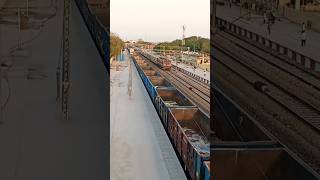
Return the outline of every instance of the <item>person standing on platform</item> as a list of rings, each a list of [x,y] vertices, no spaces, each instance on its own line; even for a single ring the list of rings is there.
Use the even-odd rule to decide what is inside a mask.
[[[264,11],[263,16],[263,24],[266,24],[268,19],[267,20],[267,15],[266,11]]]
[[[301,34],[301,45],[303,48],[306,44],[306,31],[302,31]]]
[[[305,21],[304,23],[303,21],[302,26],[302,31],[306,31]]]

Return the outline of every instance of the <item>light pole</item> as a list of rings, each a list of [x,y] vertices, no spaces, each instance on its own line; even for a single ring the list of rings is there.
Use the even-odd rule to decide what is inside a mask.
[[[132,92],[132,70],[131,63],[131,59],[130,56],[128,62],[129,60],[129,74],[128,89],[128,93],[130,98],[131,98]]]

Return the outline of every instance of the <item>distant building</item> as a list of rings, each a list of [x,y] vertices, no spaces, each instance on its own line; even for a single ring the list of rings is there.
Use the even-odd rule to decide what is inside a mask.
[[[210,64],[210,56],[202,54],[202,55],[197,57],[196,62],[197,66],[205,64]]]
[[[148,43],[144,45],[145,50],[146,49],[153,50],[155,48],[156,44],[152,43]]]

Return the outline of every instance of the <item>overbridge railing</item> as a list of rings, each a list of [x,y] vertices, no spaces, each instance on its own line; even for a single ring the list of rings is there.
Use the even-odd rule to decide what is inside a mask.
[[[191,72],[177,66],[173,65],[172,65],[174,69],[176,69],[181,72],[190,76],[197,80],[199,80],[201,82],[205,84],[210,85],[210,80],[204,78]]]

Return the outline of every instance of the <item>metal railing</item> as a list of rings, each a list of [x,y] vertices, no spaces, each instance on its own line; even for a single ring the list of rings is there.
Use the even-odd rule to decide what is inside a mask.
[[[172,65],[174,69],[176,69],[181,72],[187,75],[192,77],[197,80],[198,80],[203,83],[209,85],[210,85],[210,80],[204,78],[189,71],[174,65]]]
[[[224,26],[225,29],[231,32],[251,40],[271,49],[275,51],[280,55],[282,55],[289,59],[289,61],[291,61],[299,64],[305,68],[311,70],[315,71],[320,72],[320,60],[318,61],[315,60],[294,50],[279,44],[279,43],[273,41],[268,39],[265,37],[256,33],[250,31],[242,27],[236,25],[230,22],[223,19],[217,17],[216,20],[216,24],[219,26]]]

